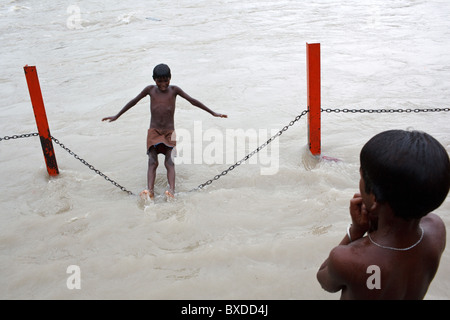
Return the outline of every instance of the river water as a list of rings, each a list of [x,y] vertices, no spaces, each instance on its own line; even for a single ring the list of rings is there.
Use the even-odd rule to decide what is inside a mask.
[[[176,168],[177,200],[168,202],[162,196],[167,187],[163,158],[157,171],[155,203],[144,203],[108,182],[54,143],[60,175],[48,177],[38,137],[0,141],[0,299],[338,299],[340,295],[324,292],[316,280],[316,272],[331,249],[343,238],[349,219],[348,202],[359,187],[359,150],[371,136],[388,129],[418,129],[432,134],[450,151],[449,113],[322,113],[322,154],[341,161],[319,161],[308,154],[306,115],[263,150],[204,189],[193,193],[189,191],[219,174],[292,121],[306,109],[306,43],[321,43],[322,108],[405,109],[448,107],[450,60],[450,2],[445,0],[351,1],[246,1],[236,0],[122,1],[112,4],[102,1],[0,1],[0,137],[38,132],[22,67],[36,65],[52,135],[81,158],[136,195],[146,186],[147,159],[145,141],[150,118],[148,97],[113,123],[101,122],[101,118],[115,114],[152,81],[152,67],[166,62],[172,69],[172,82],[216,112],[228,114],[228,119],[215,118],[179,97],[175,120],[180,140]],[[426,299],[450,299],[450,253],[445,251],[437,274],[428,291]],[[450,202],[448,198],[436,211],[450,228]]]

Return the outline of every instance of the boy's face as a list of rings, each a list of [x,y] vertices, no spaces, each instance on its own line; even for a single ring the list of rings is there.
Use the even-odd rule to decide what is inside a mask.
[[[362,206],[361,208],[365,210],[367,212],[369,221],[370,223],[370,230],[368,231],[372,231],[377,229],[378,221],[377,205],[375,197],[373,193],[369,193],[369,195],[366,191],[365,182],[363,177],[361,173],[360,182],[360,192],[362,199]]]
[[[160,91],[164,92],[168,89],[170,82],[170,78],[165,77],[163,78],[156,78],[154,79],[157,86]]]
[[[369,196],[366,192],[365,182],[364,181],[361,170],[360,171],[360,179],[359,188],[361,196],[363,200],[363,203],[367,208],[368,204],[370,209],[370,202],[369,204],[370,199]]]

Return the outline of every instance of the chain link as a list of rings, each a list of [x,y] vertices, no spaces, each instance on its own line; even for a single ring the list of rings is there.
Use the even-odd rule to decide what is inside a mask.
[[[99,170],[94,167],[94,166],[90,164],[85,160],[80,157],[57,139],[52,136],[51,135],[52,140],[63,149],[66,151],[76,159],[100,176],[104,178],[107,182],[108,181],[123,191],[129,194],[130,195],[134,195],[134,193],[128,190],[107,176]]]
[[[67,147],[63,144],[57,139],[52,136],[51,135],[51,139],[58,145],[66,151],[76,159],[78,160],[92,170],[97,174],[99,175],[123,191],[128,193],[130,195],[134,195],[133,193],[113,180],[111,179],[86,161],[80,157]],[[23,134],[19,135],[7,136],[0,138],[0,141],[5,140],[18,139],[22,138],[26,138],[34,136],[39,136],[39,134],[37,133],[31,133],[27,134]]]
[[[204,188],[236,168],[260,151],[285,132],[304,116],[308,113],[308,110],[304,110],[301,114],[297,116],[273,136],[253,151],[222,172],[191,190],[192,191],[196,191]],[[434,112],[449,112],[450,108],[437,108],[415,109],[350,109],[346,108],[340,109],[322,108],[320,112],[335,113],[411,113]],[[52,140],[71,155],[99,175],[123,191],[128,193],[130,195],[134,195],[134,193],[128,190],[107,176],[90,164],[85,160],[81,158],[57,139],[51,136]],[[5,140],[25,138],[33,136],[38,136],[38,133],[30,133],[28,134],[23,134],[19,135],[7,136],[0,138],[0,141]]]
[[[16,135],[10,136],[6,136],[2,138],[0,138],[0,141],[5,140],[15,139],[26,138],[33,136],[38,136],[38,133],[29,133],[27,134]]]
[[[346,109],[348,108],[340,109],[332,109],[328,108],[326,109],[321,109],[321,112],[334,113],[341,113],[339,112],[346,113],[412,113],[433,112],[449,112],[450,108],[439,108],[417,109]]]
[[[215,181],[226,175],[237,167],[239,166],[268,145],[274,140],[280,136],[298,121],[305,115],[309,112],[305,109],[301,114],[297,116],[279,131],[264,143],[243,158],[232,165],[227,169],[223,171],[219,174],[215,176],[211,179],[201,184],[197,187],[189,191],[191,192],[200,190],[209,185]]]
[[[242,159],[211,179],[201,184],[196,188],[195,188],[190,191],[196,191],[204,188],[228,173],[233,170],[269,144],[292,126],[305,115],[309,112],[305,110],[286,126],[284,127],[276,134],[255,150],[246,156]],[[450,111],[450,108],[440,108],[418,109],[346,109],[348,108],[340,109],[332,109],[329,108],[325,109],[321,109],[321,112],[334,113],[398,113],[406,113],[435,112],[446,112]]]

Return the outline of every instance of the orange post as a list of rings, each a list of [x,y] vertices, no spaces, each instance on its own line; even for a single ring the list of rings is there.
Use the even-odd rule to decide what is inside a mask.
[[[309,149],[312,155],[320,156],[321,152],[321,78],[320,55],[320,43],[308,44],[306,44],[307,66],[307,94],[308,116],[308,137]]]
[[[43,100],[38,77],[36,67],[25,65],[24,70],[25,74],[30,96],[33,109],[40,139],[48,172],[50,176],[55,176],[59,174],[59,172],[54,151],[46,114]]]

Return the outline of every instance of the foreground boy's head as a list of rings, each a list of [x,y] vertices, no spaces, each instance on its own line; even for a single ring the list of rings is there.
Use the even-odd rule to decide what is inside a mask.
[[[365,186],[365,192],[374,195],[376,202],[389,204],[396,216],[406,219],[419,219],[440,206],[448,194],[450,186],[450,163],[448,154],[443,146],[434,138],[427,133],[416,131],[390,130],[381,133],[375,136],[366,143],[360,153],[361,173]]]

